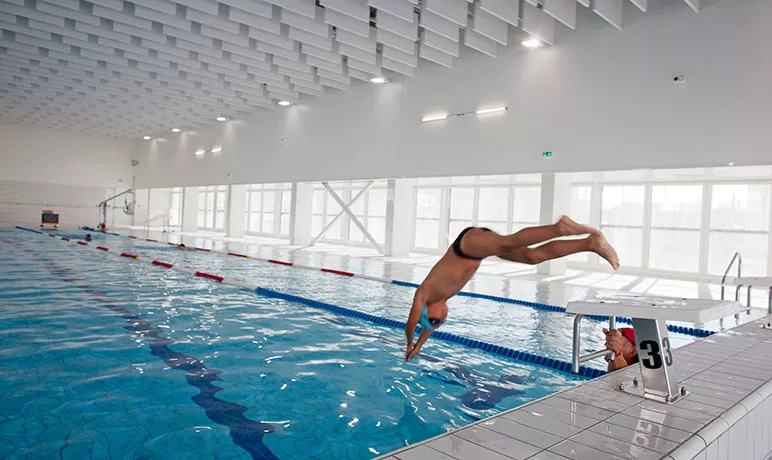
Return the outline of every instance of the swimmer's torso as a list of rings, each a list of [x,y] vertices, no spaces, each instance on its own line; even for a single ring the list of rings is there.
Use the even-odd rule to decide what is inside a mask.
[[[429,291],[429,297],[427,303],[431,304],[436,302],[445,300],[457,294],[475,274],[482,261],[458,257],[450,248],[431,270],[424,281],[421,286]]]

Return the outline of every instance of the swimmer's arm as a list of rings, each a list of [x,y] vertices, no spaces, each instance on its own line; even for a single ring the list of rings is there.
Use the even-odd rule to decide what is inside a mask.
[[[413,302],[406,325],[405,330],[407,341],[407,347],[406,356],[411,351],[414,341],[414,333],[421,314],[421,312],[428,299],[428,292],[424,287],[420,287],[415,291]]]

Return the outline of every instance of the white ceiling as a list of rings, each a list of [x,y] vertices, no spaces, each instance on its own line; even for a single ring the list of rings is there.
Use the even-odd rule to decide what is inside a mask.
[[[398,74],[410,77],[423,60],[452,68],[463,46],[496,58],[500,48],[513,45],[509,28],[514,27],[553,44],[556,27],[576,28],[577,9],[587,7],[616,27],[621,28],[623,7],[627,1],[645,12],[648,0],[527,0],[521,5],[518,0],[95,0],[0,0],[0,122],[106,136],[137,138],[144,135],[162,135],[174,128],[189,129],[212,122],[216,116],[238,117],[264,109],[276,109],[280,99],[295,103],[334,91],[349,91],[353,80],[369,81],[374,76]],[[697,11],[700,0],[684,0]]]

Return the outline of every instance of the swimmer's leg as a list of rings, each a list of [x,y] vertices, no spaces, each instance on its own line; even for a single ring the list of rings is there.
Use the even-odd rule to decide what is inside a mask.
[[[510,253],[504,254],[499,254],[497,257],[507,260],[532,265],[582,252],[593,252],[604,258],[616,270],[619,266],[618,255],[602,234],[598,233],[594,233],[587,238],[571,240],[559,240],[550,242],[534,248],[524,247]]]
[[[507,235],[501,235],[497,233],[479,230],[468,231],[461,242],[462,253],[474,258],[481,258],[511,253],[521,248],[544,242],[559,237],[599,233],[594,229],[577,223],[566,216],[562,216],[555,224],[525,228],[513,234]]]

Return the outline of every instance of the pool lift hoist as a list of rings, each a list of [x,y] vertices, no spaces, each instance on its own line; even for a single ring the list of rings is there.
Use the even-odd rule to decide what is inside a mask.
[[[124,201],[123,212],[128,215],[134,215],[135,201],[135,193],[131,188],[106,199],[99,203],[98,206],[100,210],[99,224],[97,229],[101,231],[106,231],[107,210],[108,204],[119,197],[124,196]]]

